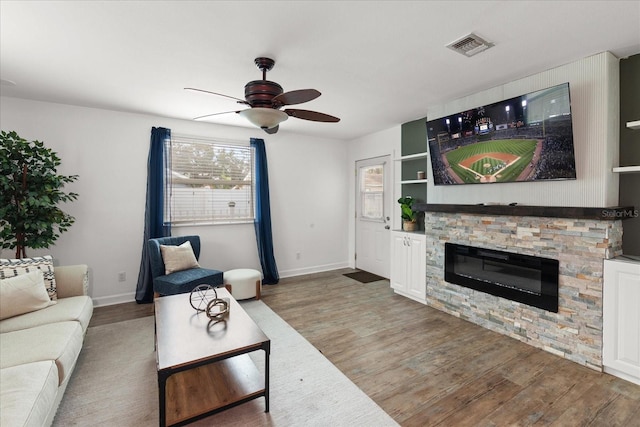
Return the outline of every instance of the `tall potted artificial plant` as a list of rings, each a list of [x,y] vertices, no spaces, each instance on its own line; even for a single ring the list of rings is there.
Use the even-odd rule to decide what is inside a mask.
[[[59,203],[77,199],[78,195],[72,192],[65,193],[62,190],[65,185],[78,179],[77,175],[66,176],[57,174],[57,167],[62,163],[55,152],[47,148],[39,141],[27,141],[14,132],[0,131],[0,243],[2,249],[15,249],[16,258],[26,257],[25,248],[47,248],[54,243],[61,233],[67,230],[75,220],[73,216],[65,213],[58,207]]]
[[[417,229],[417,213],[411,208],[415,200],[410,196],[406,196],[398,199],[401,209],[401,217],[403,221],[403,231],[413,231]]]

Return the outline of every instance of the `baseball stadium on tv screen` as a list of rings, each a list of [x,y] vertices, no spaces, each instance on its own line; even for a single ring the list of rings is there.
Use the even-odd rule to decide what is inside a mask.
[[[473,184],[576,179],[569,84],[565,83],[553,87],[426,122],[427,135],[434,185]]]

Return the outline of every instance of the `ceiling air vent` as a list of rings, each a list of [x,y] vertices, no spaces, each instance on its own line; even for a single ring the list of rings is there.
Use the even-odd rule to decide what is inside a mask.
[[[475,55],[493,46],[493,43],[488,42],[475,34],[472,33],[446,46],[447,47],[468,57]]]

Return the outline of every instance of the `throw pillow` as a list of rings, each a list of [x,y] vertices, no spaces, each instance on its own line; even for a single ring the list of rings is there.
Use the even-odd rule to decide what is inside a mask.
[[[171,273],[188,269],[200,267],[196,259],[191,245],[189,241],[187,241],[178,246],[166,245],[160,245],[161,252],[164,264],[165,264],[165,274],[171,274]]]
[[[19,275],[5,279],[0,279],[0,320],[42,309],[57,303],[50,299],[45,286],[43,272],[37,269],[29,273]]]
[[[52,256],[46,255],[48,256],[17,259],[0,259],[0,279],[4,279],[16,276],[38,270],[42,271],[44,278],[45,287],[51,300],[57,300],[56,284]]]

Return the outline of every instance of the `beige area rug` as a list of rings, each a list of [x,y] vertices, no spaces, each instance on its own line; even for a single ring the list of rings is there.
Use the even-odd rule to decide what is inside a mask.
[[[243,307],[271,340],[271,379],[270,413],[264,413],[264,398],[260,398],[193,423],[193,426],[352,426],[382,427],[399,425],[343,374],[313,346],[261,301],[247,301],[241,303]],[[55,426],[158,426],[158,395],[155,365],[153,316],[139,319],[89,328],[85,341],[85,345],[53,424]],[[251,354],[259,369],[264,370],[264,353],[260,351]]]

